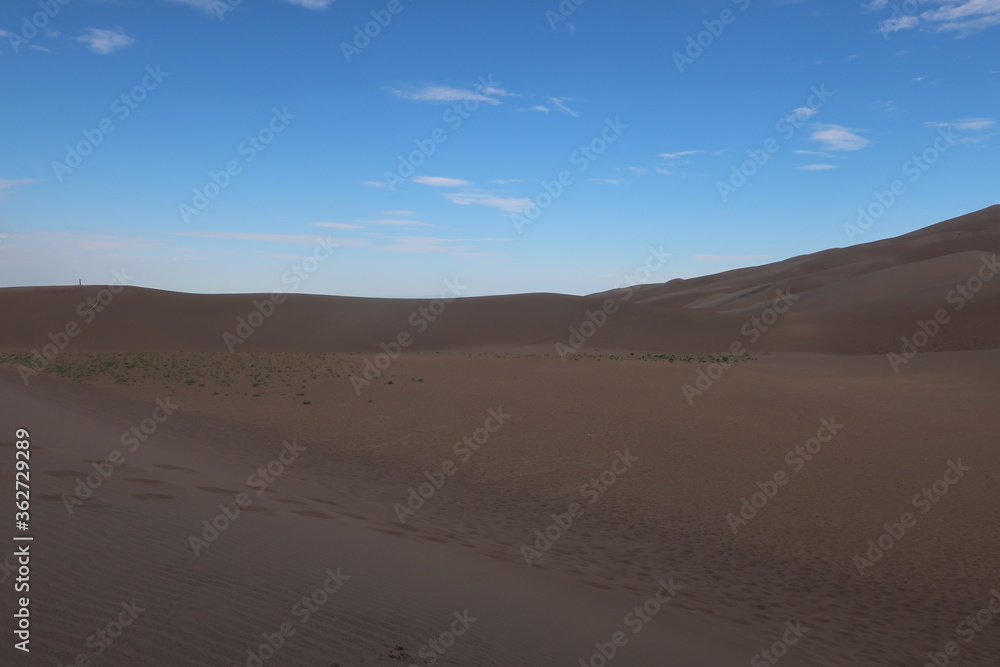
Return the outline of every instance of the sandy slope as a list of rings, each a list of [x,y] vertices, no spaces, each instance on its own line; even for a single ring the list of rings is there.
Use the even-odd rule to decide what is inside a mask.
[[[430,304],[422,300],[344,298],[291,294],[279,305],[267,304],[260,308],[270,314],[245,342],[232,346],[245,351],[375,352],[404,333],[412,337],[408,350],[555,349],[556,343],[569,341],[572,326],[578,328],[610,298],[612,315],[585,344],[586,349],[638,350],[661,353],[718,352],[726,350],[750,318],[778,298],[779,290],[794,295],[796,305],[781,317],[781,327],[755,341],[756,350],[851,354],[886,353],[940,308],[950,309],[953,319],[927,346],[935,350],[986,349],[1000,347],[1000,331],[994,324],[1000,309],[1000,280],[993,280],[1000,267],[992,257],[1000,251],[1000,205],[897,238],[821,252],[768,265],[586,297],[538,294],[459,299],[435,314],[419,311]],[[0,320],[0,348],[38,350],[71,322],[81,327],[69,346],[79,350],[158,350],[227,351],[225,333],[238,334],[238,318],[248,318],[270,295],[191,295],[128,287],[96,311],[87,312],[100,287],[0,288],[0,309],[20,315]],[[982,270],[990,279],[967,297],[952,292]]]
[[[19,383],[0,387],[5,410],[0,425],[5,434],[28,424],[34,445],[35,533],[33,570],[34,634],[30,664],[3,643],[4,664],[60,665],[72,663],[80,653],[102,665],[246,665],[246,653],[287,622],[293,630],[267,665],[385,665],[432,664],[420,657],[421,647],[462,618],[463,635],[434,663],[448,665],[526,665],[573,664],[621,629],[624,615],[673,579],[672,573],[652,574],[640,596],[577,585],[503,559],[481,557],[476,550],[496,547],[487,536],[467,535],[464,544],[386,521],[381,507],[353,495],[352,486],[373,498],[381,486],[359,475],[360,466],[333,465],[340,453],[310,442],[306,453],[260,495],[245,484],[247,474],[281,452],[281,440],[259,435],[229,449],[220,441],[170,435],[170,428],[208,430],[176,415],[85,501],[68,513],[63,495],[116,445],[127,419],[141,420],[145,408],[119,400],[85,395],[43,382],[27,392]],[[677,610],[664,610],[620,651],[614,664],[647,666],[668,658],[680,664],[708,666],[738,662],[754,644],[743,633],[684,618]],[[189,536],[243,490],[254,497],[254,503],[196,557]],[[99,632],[129,607],[138,613],[123,634],[106,648]],[[324,586],[331,573],[344,579],[337,590],[312,610],[296,602]],[[12,476],[5,470],[1,479],[6,486]]]
[[[912,665],[954,640],[962,619],[986,605],[997,585],[998,514],[996,483],[1000,460],[989,415],[998,403],[997,351],[919,355],[896,375],[883,357],[776,355],[731,367],[689,406],[681,389],[709,365],[588,358],[563,364],[553,357],[444,354],[406,355],[358,397],[345,377],[363,367],[361,356],[163,355],[147,368],[87,372],[84,389],[45,374],[28,390],[8,383],[5,395],[19,422],[36,422],[43,433],[41,521],[54,588],[38,593],[62,606],[39,615],[59,633],[51,645],[63,652],[85,639],[94,616],[89,596],[103,589],[100,609],[110,609],[133,590],[168,601],[172,613],[149,625],[159,640],[137,636],[134,651],[194,651],[167,627],[180,622],[204,654],[167,664],[216,664],[286,616],[298,591],[311,590],[325,567],[341,564],[365,583],[314,634],[307,628],[285,664],[317,664],[320,654],[348,664],[393,664],[386,647],[415,651],[455,609],[476,606],[490,619],[474,643],[457,642],[454,664],[572,664],[619,628],[628,609],[647,600],[661,577],[685,587],[614,664],[663,665],[662,656],[684,655],[677,664],[741,665],[780,638],[789,621],[811,629],[781,662],[788,665]],[[253,510],[202,556],[193,559],[184,538],[221,500],[231,500],[250,474],[293,436],[308,444],[310,453],[255,502]],[[121,431],[138,422],[166,395],[182,407],[88,507],[68,516],[58,498],[89,465],[81,459],[103,458]],[[521,550],[576,500],[587,509],[530,567]],[[458,471],[403,525],[396,506],[449,459]],[[512,416],[468,461],[457,455],[452,445],[484,424],[490,408]],[[729,516],[780,470],[789,479],[735,534]],[[623,449],[639,460],[590,504],[579,488],[608,469]],[[906,511],[917,519],[871,568],[855,562]],[[963,665],[987,665],[1000,650],[995,626],[962,646]],[[950,460],[972,468],[923,514],[913,497],[947,475]],[[808,461],[788,454],[818,433],[823,419],[844,427]],[[109,357],[78,354],[66,360],[82,368]],[[76,582],[79,566],[89,572],[87,582]],[[724,654],[700,661],[709,647]],[[676,648],[678,628],[690,644]]]
[[[35,663],[69,665],[83,652],[96,665],[248,665],[247,652],[288,621],[289,635],[268,665],[430,665],[419,649],[466,610],[477,619],[434,664],[471,665],[578,665],[618,631],[632,632],[625,614],[652,599],[663,582],[683,587],[617,653],[610,665],[758,665],[791,625],[809,630],[780,660],[780,665],[919,665],[954,641],[958,665],[994,665],[1000,652],[1000,620],[983,611],[971,636],[967,617],[986,607],[1000,585],[996,431],[992,418],[1000,389],[1000,280],[993,279],[1000,242],[1000,208],[994,207],[904,236],[702,278],[584,297],[544,294],[460,299],[430,323],[426,302],[291,295],[230,355],[223,337],[267,295],[191,295],[128,287],[95,312],[88,309],[102,287],[0,288],[0,357],[66,342],[25,387],[16,364],[0,363],[0,483],[12,483],[13,429],[27,426],[33,432]],[[68,512],[65,496],[166,398],[179,406],[93,495]],[[195,555],[189,538],[244,491],[252,502],[220,537]],[[351,578],[303,623],[295,602],[319,589],[338,567]],[[284,440],[307,447],[258,493],[250,475],[281,455]],[[97,633],[134,601],[136,621],[99,657]],[[738,348],[751,359],[724,365],[644,355],[731,352]],[[399,510],[429,476],[445,482],[411,515]],[[610,299],[616,310],[583,341],[570,335]],[[403,332],[413,338],[396,361],[375,355]],[[559,343],[604,356],[558,357]],[[495,432],[485,430],[491,412],[510,415]],[[570,528],[550,524],[578,504]],[[22,659],[0,646],[3,665]],[[465,438],[486,437],[476,450]],[[10,502],[0,518],[10,526]]]

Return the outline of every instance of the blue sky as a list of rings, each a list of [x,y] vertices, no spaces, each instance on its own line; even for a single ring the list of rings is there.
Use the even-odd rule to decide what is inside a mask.
[[[140,286],[191,292],[263,292],[288,288],[281,277],[314,255],[319,237],[338,245],[328,260],[309,264],[301,293],[424,297],[440,293],[447,279],[458,279],[471,295],[547,291],[585,295],[644,278],[652,248],[671,255],[650,281],[697,276],[896,235],[997,203],[1000,0],[845,3],[841,0],[723,0],[671,3],[595,0],[471,2],[452,0],[65,0],[13,1],[0,9],[0,74],[7,102],[0,107],[0,285],[105,284],[122,268]]]

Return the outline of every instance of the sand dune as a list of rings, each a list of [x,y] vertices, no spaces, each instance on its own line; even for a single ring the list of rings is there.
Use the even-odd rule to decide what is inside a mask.
[[[706,353],[726,351],[748,318],[775,300],[779,291],[794,295],[797,304],[782,319],[780,330],[755,340],[755,351],[860,354],[891,351],[924,320],[941,308],[954,309],[961,299],[966,305],[928,346],[936,350],[992,349],[1000,346],[1000,333],[992,323],[1000,306],[1000,281],[989,281],[969,300],[948,294],[981,272],[991,278],[1000,269],[990,258],[1000,251],[1000,205],[896,238],[816,253],[772,264],[689,280],[680,280],[582,297],[552,294],[536,294],[458,299],[427,313],[428,300],[347,298],[291,294],[267,317],[253,315],[263,323],[244,342],[231,345],[236,350],[299,352],[372,352],[406,334],[412,336],[408,350],[552,350],[608,299],[613,299],[615,312],[587,343],[587,348],[665,353]],[[71,344],[77,350],[156,350],[229,351],[224,334],[240,335],[238,320],[260,310],[271,312],[267,295],[193,295],[127,287],[98,312],[85,313],[99,288],[88,286],[52,288],[8,288],[0,290],[0,308],[25,315],[0,321],[0,342],[6,349],[38,349],[72,320],[83,329]]]
[[[899,237],[709,276],[586,296],[536,294],[458,299],[437,314],[429,301],[290,295],[244,332],[236,326],[270,295],[193,295],[130,287],[115,293],[98,286],[0,288],[0,456],[12,461],[15,428],[32,432],[32,653],[30,663],[6,641],[0,648],[2,665],[216,666],[498,665],[889,666],[936,664],[951,650],[954,665],[1000,665],[1000,614],[989,610],[1000,583],[996,435],[991,416],[1000,393],[1000,280],[992,280],[1000,247],[1000,206]],[[27,352],[47,346],[48,359],[26,375]],[[402,333],[411,336],[391,363],[375,366]],[[745,353],[739,362],[687,356],[735,352],[734,343]],[[13,484],[12,466],[3,463],[0,483]],[[0,519],[11,525],[13,505],[6,503]],[[12,567],[0,556],[4,587]]]

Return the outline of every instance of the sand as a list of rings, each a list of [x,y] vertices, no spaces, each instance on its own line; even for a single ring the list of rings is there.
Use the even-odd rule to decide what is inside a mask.
[[[903,237],[705,278],[587,297],[530,295],[456,301],[422,334],[407,319],[423,302],[292,296],[230,353],[222,336],[267,295],[197,296],[126,287],[89,323],[75,309],[101,287],[0,289],[4,311],[25,314],[0,323],[0,455],[13,462],[15,428],[32,433],[32,662],[4,642],[2,664],[205,665],[618,665],[920,665],[947,657],[952,665],[992,665],[1000,651],[1000,586],[996,431],[991,418],[1000,392],[997,284],[988,279],[973,293],[970,276],[987,276],[997,244],[995,207]],[[17,365],[73,320],[81,327],[26,385]],[[580,325],[609,299],[622,306],[590,337]],[[381,351],[404,330],[414,338],[394,360]],[[3,463],[0,481],[13,485],[13,464]],[[570,326],[586,339],[574,347]]]

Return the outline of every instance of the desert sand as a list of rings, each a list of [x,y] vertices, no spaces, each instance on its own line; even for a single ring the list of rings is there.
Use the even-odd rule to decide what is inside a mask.
[[[1000,390],[999,206],[899,237],[712,276],[581,297],[547,294],[462,299],[446,304],[433,321],[417,312],[429,302],[289,295],[268,314],[267,295],[191,295],[128,287],[86,312],[105,286],[0,289],[0,339],[1,481],[12,486],[16,428],[31,432],[31,662],[4,640],[3,664],[200,665],[854,665],[1000,665],[1000,526],[996,487],[1000,462],[993,416]],[[2,521],[14,525],[9,502]]]

